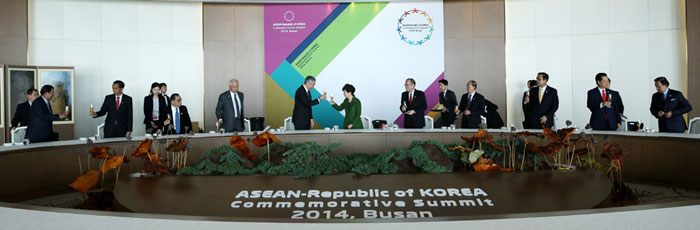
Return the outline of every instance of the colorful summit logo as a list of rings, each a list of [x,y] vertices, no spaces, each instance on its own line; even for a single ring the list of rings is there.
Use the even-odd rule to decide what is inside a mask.
[[[399,35],[401,40],[411,45],[422,45],[430,39],[434,30],[433,22],[432,18],[428,15],[426,11],[415,9],[409,10],[404,12],[398,20],[397,27],[398,36]]]

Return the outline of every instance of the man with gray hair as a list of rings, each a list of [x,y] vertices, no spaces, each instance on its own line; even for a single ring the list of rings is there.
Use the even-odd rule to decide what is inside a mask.
[[[217,118],[217,122],[226,132],[241,131],[245,130],[243,122],[244,118],[244,94],[238,90],[239,88],[239,81],[235,79],[231,79],[228,84],[229,90],[226,91],[220,94],[218,100],[215,113]]]
[[[314,123],[312,113],[312,106],[319,104],[322,99],[323,101],[326,97],[325,93],[316,99],[312,99],[311,95],[311,91],[314,87],[316,82],[315,78],[311,76],[307,76],[305,79],[304,84],[297,89],[295,95],[295,101],[292,118],[292,122],[294,123],[295,130],[308,130],[314,127]]]

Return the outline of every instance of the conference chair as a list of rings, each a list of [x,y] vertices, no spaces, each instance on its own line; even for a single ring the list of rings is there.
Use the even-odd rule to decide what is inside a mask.
[[[99,137],[100,139],[104,138],[104,131],[105,123],[101,123],[101,124],[97,126],[97,130],[96,137]]]
[[[620,131],[628,131],[628,119],[625,118],[621,116],[620,119],[621,119],[620,124],[621,128],[620,126]]]
[[[487,118],[483,116],[480,116],[481,120],[482,125],[483,124],[487,124]]]
[[[251,123],[249,119],[248,118],[244,118],[244,128],[245,132],[251,132]]]
[[[291,131],[295,130],[294,125],[292,121],[292,117],[287,117],[284,121],[284,127],[285,131]]]
[[[688,133],[691,134],[700,134],[700,117],[693,117],[689,122],[689,126]]]
[[[369,117],[365,116],[361,116],[362,126],[363,124],[364,129],[370,129],[374,128],[372,126],[372,121]]]
[[[434,127],[434,119],[432,117],[428,116],[424,116],[425,121],[425,125],[424,129],[433,129]]]
[[[26,132],[27,126],[23,126],[15,128],[15,130],[11,131],[11,143],[14,144],[23,144],[24,139]]]

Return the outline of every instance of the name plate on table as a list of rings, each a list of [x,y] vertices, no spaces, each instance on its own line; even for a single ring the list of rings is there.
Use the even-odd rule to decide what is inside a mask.
[[[408,174],[358,176],[350,174],[318,176],[306,179],[295,179],[291,176],[178,176],[120,179],[114,191],[118,209],[140,213],[168,214],[240,218],[249,221],[291,221],[296,219],[317,220],[337,219],[341,220],[456,217],[586,209],[592,208],[605,201],[611,190],[611,181],[600,172],[585,170],[569,172],[546,171],[519,173],[490,172],[486,173]]]

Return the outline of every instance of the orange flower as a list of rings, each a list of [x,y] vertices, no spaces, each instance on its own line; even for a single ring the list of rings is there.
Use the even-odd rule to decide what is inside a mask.
[[[183,138],[185,137],[180,136],[178,139],[173,141],[171,145],[169,145],[166,149],[167,151],[176,152],[181,152],[187,150],[188,141]]]
[[[230,140],[230,145],[240,153],[243,157],[248,159],[251,160],[255,160],[257,156],[251,152],[251,151],[247,143],[241,136],[235,135]]]
[[[117,168],[120,165],[124,162],[124,158],[127,156],[117,156],[115,157],[111,157],[104,162],[101,168],[101,172],[104,174],[105,174],[111,169]]]
[[[153,140],[149,139],[145,139],[141,142],[140,142],[136,149],[132,152],[131,156],[134,157],[138,157],[148,153],[149,151],[150,153],[150,148],[153,142]]]
[[[89,153],[93,156],[92,157],[99,159],[105,159],[109,157],[110,155],[110,151],[112,148],[107,146],[103,146],[101,147],[93,147],[89,149]]]
[[[80,176],[72,183],[68,185],[70,187],[84,194],[85,193],[97,183],[99,179],[99,174],[98,170],[90,169]]]
[[[252,140],[252,143],[258,147],[262,147],[267,145],[268,140],[272,142],[279,143],[280,143],[279,139],[276,138],[275,135],[274,135],[268,131],[269,132],[265,132],[258,135]]]

